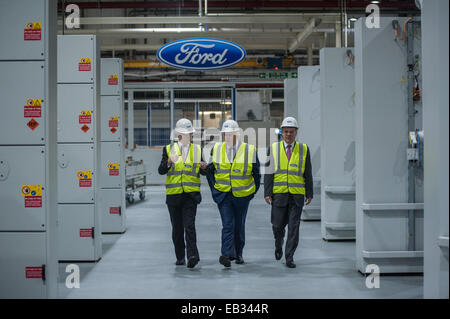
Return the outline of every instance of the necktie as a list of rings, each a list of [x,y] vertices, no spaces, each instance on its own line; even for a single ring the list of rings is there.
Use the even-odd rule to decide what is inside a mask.
[[[287,146],[286,154],[289,162],[291,155],[291,145],[287,145]]]

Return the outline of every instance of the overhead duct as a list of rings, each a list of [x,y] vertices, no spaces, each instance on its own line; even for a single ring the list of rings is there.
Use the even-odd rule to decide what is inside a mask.
[[[302,43],[305,40],[311,35],[314,30],[314,28],[320,24],[321,23],[321,19],[312,18],[308,24],[303,31],[299,33],[289,46],[289,52],[294,52]]]

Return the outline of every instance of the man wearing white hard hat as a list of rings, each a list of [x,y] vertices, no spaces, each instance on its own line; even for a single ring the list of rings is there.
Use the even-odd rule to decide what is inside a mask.
[[[225,142],[220,143],[216,143],[211,152],[211,162],[208,166],[208,182],[210,186],[213,198],[217,204],[220,212],[222,223],[222,237],[221,254],[219,260],[220,263],[227,268],[231,266],[231,261],[235,259],[237,264],[244,264],[243,250],[245,243],[245,224],[247,212],[250,201],[258,190],[260,185],[260,164],[258,159],[256,147],[253,145],[239,141],[239,135],[240,129],[238,123],[233,120],[228,120],[223,123],[221,132],[223,133]]]
[[[163,148],[162,159],[158,171],[162,175],[166,174],[166,202],[170,215],[172,227],[172,238],[175,249],[176,259],[177,257],[176,265],[186,265],[185,257],[187,252],[188,261],[187,268],[194,268],[200,260],[196,242],[196,236],[195,221],[197,206],[201,201],[200,186],[200,174],[206,175],[207,164],[202,160],[201,146],[192,143],[192,136],[195,130],[190,120],[186,119],[180,119],[176,124],[175,132],[178,138],[178,142],[170,144]]]
[[[293,258],[296,249],[298,245],[300,220],[302,211],[304,204],[308,205],[311,201],[313,196],[313,182],[309,149],[307,145],[296,141],[298,126],[296,119],[292,117],[286,117],[283,121],[281,127],[283,141],[272,144],[267,153],[269,161],[266,164],[266,173],[264,177],[264,191],[265,201],[271,205],[271,220],[273,232],[275,240],[275,259],[280,260],[283,254],[283,244],[285,233],[285,227],[288,226],[288,236],[286,241],[285,252],[286,266],[290,268],[296,268]]]

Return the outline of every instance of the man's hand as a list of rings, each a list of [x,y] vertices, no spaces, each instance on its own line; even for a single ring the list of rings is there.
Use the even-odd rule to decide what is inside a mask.
[[[169,166],[173,165],[171,164],[177,161],[179,157],[177,154],[171,154],[171,155],[168,159],[168,163],[167,161],[168,166]]]
[[[305,201],[305,205],[309,205],[311,203],[312,199],[313,198],[306,198]]]
[[[207,166],[206,162],[202,161],[200,163],[200,168],[204,170],[208,167]]]
[[[272,204],[272,196],[266,196],[265,199],[266,203],[270,205]]]

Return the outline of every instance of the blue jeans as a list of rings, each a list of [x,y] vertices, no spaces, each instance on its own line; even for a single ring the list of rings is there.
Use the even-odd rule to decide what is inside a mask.
[[[223,256],[232,257],[242,256],[243,249],[245,244],[245,225],[246,217],[250,200],[247,198],[236,198],[230,193],[228,193],[225,199],[218,205],[222,221],[222,240],[221,253]]]

